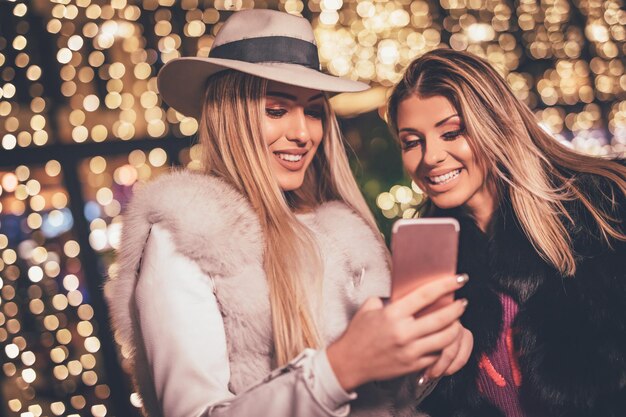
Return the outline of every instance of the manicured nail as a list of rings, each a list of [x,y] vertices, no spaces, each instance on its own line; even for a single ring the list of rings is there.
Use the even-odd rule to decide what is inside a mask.
[[[417,382],[418,386],[422,386],[428,382],[428,378],[425,376],[421,376]]]
[[[468,275],[464,273],[465,274],[461,274],[456,277],[456,280],[459,285],[463,285],[469,281],[469,277]]]
[[[465,299],[461,299],[461,303],[464,309],[465,308],[466,308],[469,302],[468,303],[468,299],[464,298]]]

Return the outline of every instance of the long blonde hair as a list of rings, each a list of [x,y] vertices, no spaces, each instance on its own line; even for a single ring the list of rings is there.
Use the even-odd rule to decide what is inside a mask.
[[[199,136],[205,152],[204,163],[207,174],[222,178],[247,197],[258,217],[265,237],[264,268],[267,278],[271,306],[275,365],[283,365],[307,347],[319,347],[321,342],[307,292],[312,289],[320,291],[322,280],[322,263],[316,243],[306,227],[297,220],[294,211],[311,209],[326,201],[340,200],[358,212],[379,237],[374,219],[352,175],[336,119],[325,98],[324,133],[322,143],[306,173],[302,187],[295,191],[283,193],[270,169],[269,154],[262,132],[262,126],[267,80],[235,71],[224,71],[212,76],[207,84],[206,97],[200,122]]]
[[[576,272],[575,256],[566,222],[574,222],[564,206],[565,201],[578,199],[595,220],[604,239],[609,245],[612,238],[626,241],[626,237],[617,225],[623,219],[616,219],[600,205],[585,196],[576,180],[576,173],[596,174],[614,183],[622,193],[626,193],[626,168],[616,162],[580,154],[563,146],[540,127],[531,110],[515,96],[503,78],[484,60],[469,53],[440,48],[417,59],[409,66],[404,76],[391,95],[388,107],[388,119],[393,132],[397,134],[397,113],[399,102],[412,95],[423,97],[443,96],[447,98],[456,109],[464,123],[470,147],[490,180],[495,180],[495,188],[498,195],[509,194],[515,214],[523,230],[538,253],[564,275],[571,276]],[[614,196],[603,196],[607,201],[610,208]]]

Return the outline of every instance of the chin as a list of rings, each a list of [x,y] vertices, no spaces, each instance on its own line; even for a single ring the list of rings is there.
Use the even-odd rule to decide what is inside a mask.
[[[464,204],[464,200],[460,198],[456,198],[455,196],[444,196],[440,195],[435,197],[430,197],[430,199],[435,206],[441,209],[452,209],[460,206]]]
[[[303,182],[303,178],[279,178],[278,182],[280,187],[283,192],[292,191],[294,191],[298,189],[302,186]]]

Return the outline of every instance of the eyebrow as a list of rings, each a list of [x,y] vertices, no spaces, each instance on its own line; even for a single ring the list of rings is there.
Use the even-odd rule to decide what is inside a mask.
[[[444,124],[452,118],[457,117],[459,117],[458,114],[454,114],[450,116],[441,120],[435,124],[435,127],[439,127]]]
[[[451,119],[455,117],[459,117],[459,115],[457,114],[453,114],[439,121],[435,124],[435,127],[440,127]],[[413,128],[403,128],[398,130],[400,131],[398,132],[403,132],[420,133],[419,131]]]
[[[297,97],[287,93],[270,91],[266,93],[267,96],[271,96],[278,97],[293,101],[297,101]],[[309,98],[308,101],[309,102],[316,100],[323,97],[324,95],[323,93],[319,93]]]

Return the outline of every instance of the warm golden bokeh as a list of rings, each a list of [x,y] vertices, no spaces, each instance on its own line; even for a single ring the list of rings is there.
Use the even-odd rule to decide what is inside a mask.
[[[514,2],[499,0],[214,0],[9,0],[0,2],[0,146],[2,152],[58,146],[75,146],[127,144],[164,138],[175,141],[196,136],[199,122],[167,107],[159,95],[155,76],[164,63],[181,56],[207,56],[222,22],[235,10],[250,8],[273,8],[304,16],[313,22],[323,68],[333,74],[370,83],[377,88],[360,95],[342,95],[332,98],[340,115],[355,116],[383,105],[387,89],[397,82],[412,59],[440,46],[470,51],[488,59],[506,79],[518,98],[533,108],[541,125],[559,140],[579,151],[599,156],[626,155],[626,14],[622,0],[521,0]],[[175,152],[160,144],[118,154],[94,152],[73,158],[77,184],[71,191],[63,155],[33,165],[18,161],[0,168],[0,338],[7,360],[2,367],[2,408],[18,416],[111,416],[113,386],[103,362],[106,321],[101,323],[88,280],[102,280],[101,276],[87,277],[84,254],[95,253],[102,275],[115,273],[114,250],[119,247],[122,213],[133,191],[146,181],[166,171],[172,164],[200,170],[202,149],[196,144]],[[363,182],[364,192],[388,219],[413,216],[424,195],[415,185],[398,185],[370,174]],[[374,173],[375,159],[391,146],[380,126],[346,132],[354,149],[371,151],[365,171]],[[130,391],[124,400],[133,408],[141,407],[141,398]],[[128,370],[127,352],[119,352],[122,368]],[[85,223],[82,240],[75,223]],[[82,207],[77,210],[74,196],[80,194]]]

